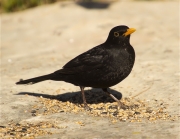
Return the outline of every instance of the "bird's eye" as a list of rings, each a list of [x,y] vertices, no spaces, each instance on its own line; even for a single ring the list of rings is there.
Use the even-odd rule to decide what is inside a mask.
[[[114,32],[114,36],[117,37],[119,37],[119,33],[118,32]]]

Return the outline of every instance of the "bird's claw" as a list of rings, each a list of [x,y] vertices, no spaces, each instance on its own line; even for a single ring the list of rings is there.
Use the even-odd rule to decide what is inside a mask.
[[[125,110],[129,108],[129,107],[122,103],[123,102],[118,101],[118,109],[124,109]]]
[[[84,109],[87,111],[91,111],[93,109],[91,108],[86,104],[84,104]]]

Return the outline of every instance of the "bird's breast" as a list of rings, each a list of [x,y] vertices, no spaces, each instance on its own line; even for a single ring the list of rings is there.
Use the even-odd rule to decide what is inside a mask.
[[[115,83],[113,84],[117,84],[118,83],[127,77],[130,73],[133,67],[134,63],[135,57],[133,53],[132,54],[130,53],[126,50],[122,51],[119,51],[121,52],[112,55],[106,63],[103,70],[102,71],[102,75],[104,72],[104,80],[107,80],[111,82],[111,81]]]

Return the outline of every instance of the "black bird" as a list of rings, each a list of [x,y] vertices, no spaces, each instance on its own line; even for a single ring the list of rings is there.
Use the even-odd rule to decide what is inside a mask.
[[[106,89],[117,84],[127,77],[130,73],[133,67],[135,60],[135,52],[133,48],[130,44],[130,34],[136,30],[134,28],[130,28],[124,25],[116,26],[116,27],[112,28],[106,41],[103,43],[83,53],[71,60],[63,66],[63,68],[52,73],[45,75],[25,80],[21,80],[15,84],[34,84],[43,81],[47,80],[62,81],[68,82],[80,87],[82,95],[84,106],[85,109],[89,109],[86,100],[84,92],[84,88],[87,87],[100,88],[116,101],[117,101],[120,107],[122,106],[120,101],[110,93]]]

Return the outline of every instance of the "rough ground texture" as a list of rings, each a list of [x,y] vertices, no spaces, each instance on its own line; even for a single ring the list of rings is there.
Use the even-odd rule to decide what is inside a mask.
[[[167,105],[167,111],[172,115],[178,115],[179,111],[179,68],[179,55],[178,51],[179,39],[179,2],[175,1],[143,2],[145,1],[126,2],[121,1],[111,3],[108,5],[88,6],[81,3],[77,4],[73,2],[61,2],[24,11],[10,14],[2,14],[1,17],[1,74],[1,85],[0,108],[1,112],[0,125],[5,127],[10,122],[18,123],[40,121],[44,120],[49,121],[56,121],[60,127],[55,134],[38,136],[35,138],[56,138],[69,139],[73,138],[102,139],[107,138],[120,139],[140,139],[155,139],[159,138],[168,139],[179,139],[179,120],[173,121],[166,121],[160,120],[155,123],[145,122],[138,122],[132,123],[119,121],[115,123],[110,122],[108,118],[96,117],[89,116],[85,112],[78,114],[64,112],[45,115],[33,116],[32,106],[38,104],[39,96],[43,97],[61,95],[65,94],[70,95],[79,92],[80,88],[64,82],[47,81],[31,86],[16,86],[15,82],[22,78],[24,79],[49,73],[61,68],[68,61],[79,54],[105,41],[111,28],[118,25],[124,24],[137,29],[132,35],[131,42],[136,52],[136,61],[132,72],[129,77],[111,89],[121,92],[122,97],[131,97],[135,96],[140,99],[150,101],[155,99],[158,101],[163,100]],[[92,88],[86,88],[87,90]]]

